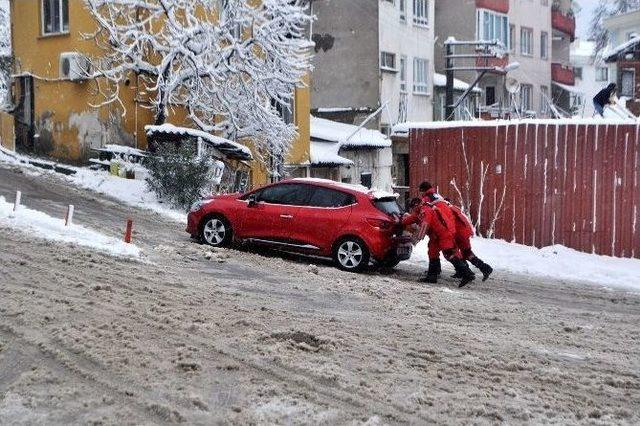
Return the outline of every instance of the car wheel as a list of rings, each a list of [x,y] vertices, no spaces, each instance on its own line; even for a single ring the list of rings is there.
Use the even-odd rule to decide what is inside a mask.
[[[216,247],[227,247],[231,245],[232,237],[232,228],[230,223],[223,216],[217,215],[206,217],[203,221],[200,228],[200,238],[203,243]]]
[[[364,242],[360,238],[354,237],[346,237],[341,239],[335,244],[333,252],[333,259],[337,266],[339,268],[346,271],[357,272],[361,271],[368,266],[370,258],[369,250]]]

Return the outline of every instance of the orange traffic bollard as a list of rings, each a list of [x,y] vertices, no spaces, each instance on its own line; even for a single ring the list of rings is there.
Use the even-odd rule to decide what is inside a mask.
[[[133,220],[132,219],[128,219],[127,221],[126,230],[124,238],[124,242],[127,243],[131,243],[132,229],[133,224]]]

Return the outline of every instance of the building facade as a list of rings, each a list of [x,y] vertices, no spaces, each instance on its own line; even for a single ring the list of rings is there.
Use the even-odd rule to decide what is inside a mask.
[[[549,104],[557,102],[553,95],[554,83],[573,86],[572,71],[569,65],[569,46],[575,35],[575,20],[570,11],[570,1],[532,0],[448,0],[436,3],[436,30],[437,42],[435,60],[437,72],[445,73],[444,41],[453,36],[457,41],[500,41],[504,47],[504,53],[500,58],[464,64],[464,66],[483,65],[502,67],[513,62],[519,63],[519,67],[506,75],[487,74],[478,84],[482,91],[481,104],[477,115],[497,117],[505,113],[543,117],[551,115]],[[470,84],[477,76],[476,71],[457,71],[456,77]],[[520,87],[516,94],[505,91],[506,78]],[[562,74],[565,70],[572,75]]]
[[[99,57],[102,52],[93,40],[85,40],[81,34],[90,34],[95,31],[96,26],[83,0],[10,0],[12,50],[14,65],[13,101],[16,107],[13,115],[15,134],[13,141],[2,141],[9,147],[74,163],[84,163],[92,154],[92,150],[108,144],[119,144],[145,149],[147,145],[144,127],[154,122],[153,112],[150,108],[146,92],[134,74],[120,86],[121,102],[97,107],[103,99],[98,90],[98,80],[71,79],[64,67],[66,57]],[[294,143],[287,162],[295,164],[307,163],[309,159],[309,96],[307,88],[298,88],[294,97],[293,119],[298,128],[299,137]],[[194,127],[180,107],[170,110],[167,121],[177,126]],[[255,161],[252,170],[253,184],[266,183],[270,178],[267,167]]]
[[[316,48],[311,86],[311,109],[316,116],[349,124],[360,125],[389,134],[390,128],[398,122],[431,120],[433,112],[434,36],[435,0],[352,0],[346,1],[312,0],[312,12],[317,18],[312,27],[312,39],[316,44]],[[403,146],[393,144],[393,182],[387,182],[382,186],[392,186],[400,191],[404,185],[398,175],[402,161],[408,161],[408,150]]]
[[[576,40],[571,47],[571,64],[574,70],[575,80],[575,93],[573,94],[572,105],[575,105],[576,115],[583,117],[592,117],[595,112],[592,100],[597,93],[611,82],[615,80],[615,74],[610,71],[610,66],[603,61],[600,57],[594,55],[595,42],[583,40]]]

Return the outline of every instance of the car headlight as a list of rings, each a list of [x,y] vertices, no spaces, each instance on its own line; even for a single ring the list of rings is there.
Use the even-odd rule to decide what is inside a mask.
[[[199,210],[205,205],[212,201],[213,200],[208,199],[206,200],[199,200],[193,203],[190,209],[190,212],[195,212]]]

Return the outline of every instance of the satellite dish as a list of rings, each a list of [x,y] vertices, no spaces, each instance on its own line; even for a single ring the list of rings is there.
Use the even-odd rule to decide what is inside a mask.
[[[505,82],[505,87],[508,92],[512,94],[518,93],[521,89],[521,85],[519,81],[512,77],[508,77]]]

